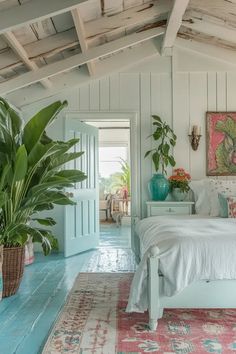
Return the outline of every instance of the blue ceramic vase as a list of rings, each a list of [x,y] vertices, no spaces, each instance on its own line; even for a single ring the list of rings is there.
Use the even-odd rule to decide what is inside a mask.
[[[156,201],[161,201],[165,200],[169,192],[169,182],[165,177],[163,174],[154,174],[148,185],[149,189],[150,197],[151,195],[151,200]]]

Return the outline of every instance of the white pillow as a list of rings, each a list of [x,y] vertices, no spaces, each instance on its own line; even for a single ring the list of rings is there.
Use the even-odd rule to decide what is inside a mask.
[[[236,180],[232,180],[214,179],[209,179],[209,187],[210,207],[210,215],[216,217],[216,216],[220,216],[220,205],[218,195],[219,193],[222,194],[229,196],[234,195],[236,195]]]
[[[209,180],[207,179],[203,179],[201,180],[191,181],[189,185],[194,194],[195,206],[195,208],[196,214],[205,216],[206,215],[210,215],[209,193]]]

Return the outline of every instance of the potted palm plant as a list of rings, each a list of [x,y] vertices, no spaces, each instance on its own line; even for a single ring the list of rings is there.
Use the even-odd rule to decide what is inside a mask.
[[[62,167],[68,162],[81,156],[83,152],[68,152],[80,139],[72,139],[68,141],[54,141],[46,134],[45,130],[54,120],[67,103],[58,101],[51,104],[37,113],[24,125],[22,119],[17,113],[4,99],[0,98],[0,243],[3,247],[3,297],[10,296],[16,292],[20,284],[24,268],[24,246],[30,236],[34,242],[41,242],[45,256],[52,250],[57,248],[57,241],[49,227],[57,223],[50,217],[42,218],[39,213],[44,210],[52,210],[55,204],[65,205],[74,203],[65,193],[64,189],[86,178],[83,172],[76,170],[69,170]]]
[[[167,172],[166,169],[168,165],[174,167],[176,163],[174,158],[171,153],[171,147],[175,146],[177,138],[170,126],[165,122],[162,121],[160,117],[156,115],[152,115],[153,121],[153,126],[156,128],[153,134],[150,134],[153,138],[156,145],[153,149],[146,152],[145,157],[152,155],[152,160],[154,164],[155,171],[157,172],[160,170],[161,173],[154,174],[149,184],[149,190],[152,200],[165,200],[169,192],[169,183],[165,176]]]

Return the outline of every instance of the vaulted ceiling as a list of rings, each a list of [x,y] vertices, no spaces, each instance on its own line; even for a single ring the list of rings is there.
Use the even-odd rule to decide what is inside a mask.
[[[117,68],[125,62],[119,59],[120,52],[124,54],[134,62],[155,54],[160,55],[171,55],[171,49],[177,41],[185,41],[186,46],[190,43],[199,43],[234,52],[236,48],[236,0],[90,0],[0,0],[0,94],[3,95],[30,85],[34,88],[37,84],[49,91],[60,81],[67,80],[64,74],[72,72],[72,76],[79,71],[83,71],[84,75],[95,77],[103,72],[108,72],[113,65]]]

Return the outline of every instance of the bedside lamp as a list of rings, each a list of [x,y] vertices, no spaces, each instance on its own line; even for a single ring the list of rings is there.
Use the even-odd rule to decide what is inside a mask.
[[[193,150],[196,151],[198,149],[201,136],[201,127],[196,125],[193,125],[192,128],[190,127],[188,136],[189,136],[190,143]]]

